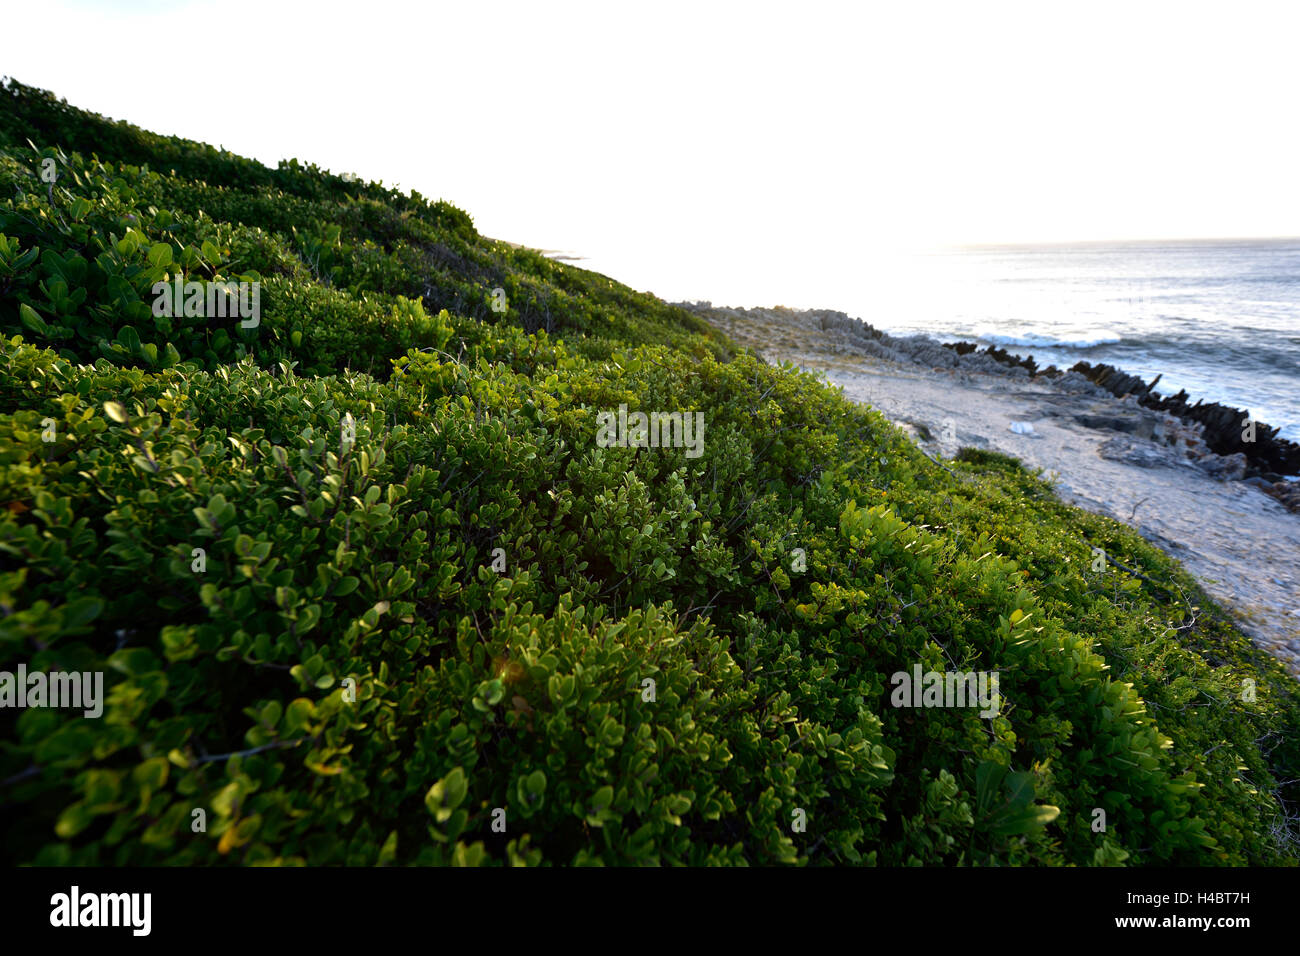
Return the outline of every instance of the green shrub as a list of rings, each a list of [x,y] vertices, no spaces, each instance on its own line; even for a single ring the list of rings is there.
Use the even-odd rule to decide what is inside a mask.
[[[853,405],[810,374],[762,364],[679,310],[597,275],[480,237],[458,210],[288,162],[277,169],[82,113],[44,93],[9,83],[0,141],[0,668],[104,672],[103,716],[51,708],[0,708],[0,840],[10,861],[47,864],[763,864],[994,865],[1295,864],[1297,837],[1282,782],[1298,776],[1296,684],[1226,620],[1177,564],[1119,524],[1067,507],[1013,459],[969,449],[939,469],[876,412]],[[175,278],[260,281],[262,313],[256,328],[205,315],[161,320],[150,307],[153,283]],[[890,675],[916,667],[1000,674],[1001,707],[990,719],[969,708],[894,708]],[[620,408],[703,414],[703,449],[600,447],[597,416]],[[1138,573],[1092,569],[1095,546]],[[60,173],[53,184],[38,177],[46,158]]]

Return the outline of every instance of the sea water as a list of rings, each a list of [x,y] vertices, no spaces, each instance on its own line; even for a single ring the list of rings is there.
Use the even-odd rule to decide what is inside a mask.
[[[1067,368],[1080,360],[1113,365],[1148,379],[1163,375],[1155,390],[1166,395],[1185,388],[1193,400],[1215,401],[1249,411],[1256,419],[1279,428],[1283,437],[1300,442],[1300,239],[1212,240],[969,247],[912,256],[895,283],[864,289],[853,302],[835,306],[892,334],[923,332],[944,341],[967,340],[1034,357],[1039,364]]]

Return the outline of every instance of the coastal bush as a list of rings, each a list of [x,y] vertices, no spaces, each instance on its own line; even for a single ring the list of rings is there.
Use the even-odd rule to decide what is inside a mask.
[[[290,163],[277,169],[82,113],[42,92],[7,84],[0,143],[0,670],[103,672],[103,715],[50,707],[0,708],[0,839],[11,862],[47,864],[938,865],[1295,864],[1297,832],[1286,786],[1297,777],[1300,715],[1294,681],[1243,637],[1176,564],[1122,525],[1067,507],[1012,458],[970,450],[939,467],[875,411],[854,405],[810,373],[763,364],[680,310],[601,277],[480,236],[457,210]],[[263,311],[255,329],[206,315],[156,322],[150,289],[176,276],[261,282]],[[997,673],[1000,704],[989,717],[970,707],[896,707],[894,675],[922,671]],[[700,446],[637,448],[599,442],[600,416],[622,408],[703,416]]]

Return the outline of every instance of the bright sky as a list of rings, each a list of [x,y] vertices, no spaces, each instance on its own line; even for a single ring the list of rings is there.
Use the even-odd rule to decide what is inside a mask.
[[[739,304],[831,305],[889,271],[881,252],[947,243],[1300,234],[1300,192],[1297,188],[1300,5],[1289,3],[1100,2],[1058,3],[677,3],[500,3],[481,0],[280,4],[271,0],[116,2],[3,0],[1,73],[55,92],[77,105],[157,131],[210,142],[271,164],[290,156],[449,200],[468,211],[485,235],[590,256],[589,266],[662,296]]]

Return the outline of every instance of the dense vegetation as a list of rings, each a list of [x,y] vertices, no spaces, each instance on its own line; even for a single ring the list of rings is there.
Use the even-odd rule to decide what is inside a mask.
[[[105,671],[107,698],[101,718],[54,708],[0,709],[0,842],[9,861],[52,864],[389,863],[1048,864],[1295,863],[1300,716],[1295,683],[1237,632],[1176,564],[1119,524],[1066,507],[1013,460],[974,452],[932,463],[883,419],[806,373],[764,365],[681,311],[595,274],[481,237],[461,210],[288,161],[275,168],[76,110],[46,93],[8,82],[0,115],[0,670]],[[1001,712],[891,707],[891,673],[923,669],[999,672]],[[629,409],[703,412],[705,450],[599,447],[596,416]],[[261,282],[261,320],[154,315],[152,287],[173,280]]]

